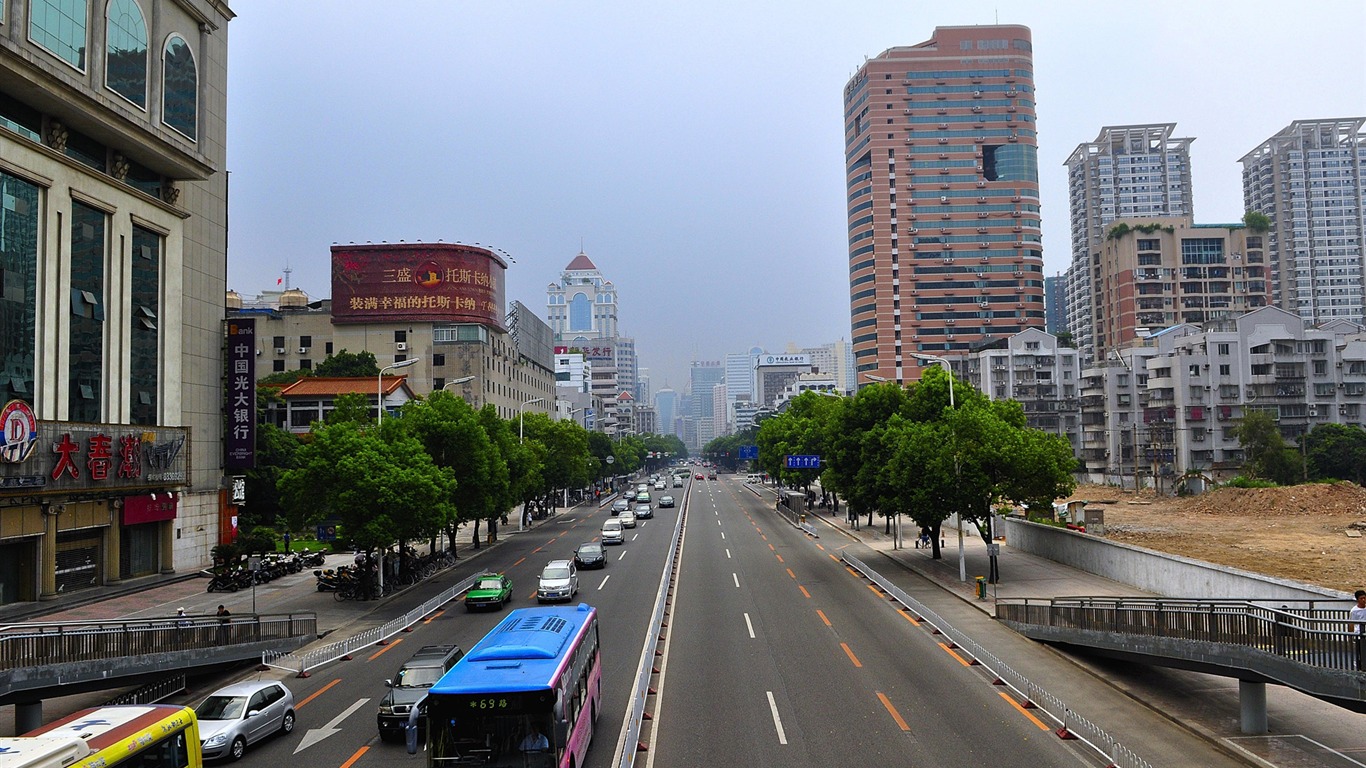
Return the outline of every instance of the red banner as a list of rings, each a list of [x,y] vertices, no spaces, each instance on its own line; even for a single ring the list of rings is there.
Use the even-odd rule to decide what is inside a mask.
[[[362,245],[332,246],[332,311],[334,323],[392,322],[403,319],[450,322],[470,322],[504,328],[506,263],[492,252],[481,247],[453,244],[368,244]]]
[[[178,500],[174,494],[168,493],[159,493],[143,496],[133,496],[125,497],[121,522],[125,525],[130,525],[176,519],[178,507]]]

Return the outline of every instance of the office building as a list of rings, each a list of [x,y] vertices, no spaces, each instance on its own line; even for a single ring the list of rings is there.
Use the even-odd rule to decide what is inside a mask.
[[[618,335],[617,318],[617,293],[612,282],[604,279],[601,272],[582,250],[562,271],[559,283],[551,283],[547,288],[547,322],[558,338],[592,341],[614,338]]]
[[[234,15],[225,3],[206,0],[114,0],[98,3],[33,0],[0,3],[0,346],[0,403],[7,440],[0,450],[0,602],[33,601],[142,576],[200,569],[211,563],[211,548],[231,537],[235,488],[224,474],[225,395],[223,296],[226,286],[226,134],[228,26]]]
[[[1044,325],[1044,297],[1031,32],[1026,26],[938,27],[930,39],[912,46],[892,48],[863,63],[843,91],[852,342],[857,372],[897,381],[919,378],[920,365],[912,353],[959,356],[984,339]]]
[[[671,388],[665,387],[656,392],[654,400],[658,426],[659,434],[670,435],[679,435],[679,427],[677,420],[679,413],[678,393]]]
[[[689,396],[690,412],[686,413],[690,420],[685,427],[686,432],[684,436],[685,444],[691,452],[696,453],[716,436],[714,416],[713,386],[724,382],[725,369],[720,361],[692,361],[690,365]],[[693,442],[687,442],[690,435]]]
[[[1045,278],[1045,307],[1046,319],[1045,330],[1055,336],[1067,330],[1066,307],[1066,278],[1062,275],[1056,275]]]
[[[1175,123],[1103,127],[1094,141],[1080,144],[1067,160],[1072,248],[1071,264],[1066,274],[1066,330],[1072,334],[1074,344],[1082,353],[1083,366],[1098,358],[1095,346],[1096,323],[1111,319],[1092,305],[1092,299],[1099,290],[1100,254],[1112,225],[1119,219],[1167,216],[1193,216],[1190,148],[1193,138],[1175,138]]]
[[[1337,319],[1360,323],[1364,320],[1363,298],[1366,294],[1366,261],[1362,258],[1366,233],[1366,117],[1299,121],[1293,122],[1242,158],[1245,209],[1266,215],[1272,221],[1267,244],[1274,304],[1315,325]]]

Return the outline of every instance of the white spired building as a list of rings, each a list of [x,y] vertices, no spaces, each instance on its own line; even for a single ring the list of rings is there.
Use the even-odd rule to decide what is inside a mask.
[[[579,339],[587,341],[597,341],[616,338],[618,334],[617,295],[613,283],[604,279],[601,272],[581,250],[562,272],[559,284],[551,283],[547,289],[547,320],[557,339]]]

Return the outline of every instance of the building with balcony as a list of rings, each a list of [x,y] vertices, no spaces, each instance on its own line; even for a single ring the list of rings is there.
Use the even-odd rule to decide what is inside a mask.
[[[1023,405],[1028,427],[1068,438],[1075,452],[1080,449],[1080,361],[1076,349],[1059,346],[1055,336],[1039,329],[1029,329],[982,345],[956,366],[974,386],[993,400],[1015,399]]]

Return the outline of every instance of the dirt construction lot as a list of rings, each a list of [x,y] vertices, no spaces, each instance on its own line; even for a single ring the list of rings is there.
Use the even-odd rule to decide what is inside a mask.
[[[1134,493],[1107,486],[1080,486],[1069,499],[1087,499],[1089,508],[1103,508],[1108,539],[1267,575],[1300,581],[1347,592],[1366,587],[1366,489],[1351,483],[1303,485],[1268,489],[1222,488],[1196,497],[1174,498],[1147,492]]]

